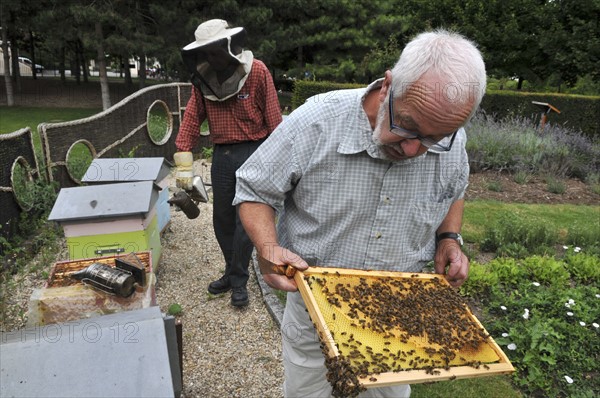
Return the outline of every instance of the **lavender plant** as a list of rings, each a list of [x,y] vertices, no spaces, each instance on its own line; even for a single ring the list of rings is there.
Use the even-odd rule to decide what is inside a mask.
[[[486,170],[507,171],[514,174],[519,172],[546,176],[550,175],[556,178],[578,178],[584,181],[591,175],[597,175],[600,171],[600,140],[591,138],[578,131],[573,130],[557,125],[547,125],[542,131],[538,128],[537,124],[533,119],[518,117],[499,119],[480,112],[470,123],[467,128],[468,140],[467,145],[472,171],[476,172]]]

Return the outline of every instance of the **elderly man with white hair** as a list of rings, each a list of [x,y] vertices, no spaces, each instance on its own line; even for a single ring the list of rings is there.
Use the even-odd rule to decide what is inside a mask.
[[[445,31],[435,31],[419,35],[406,46],[394,68],[366,88],[335,91],[310,98],[287,118],[237,172],[237,191],[234,203],[239,205],[241,219],[260,256],[275,264],[292,266],[302,271],[312,265],[388,271],[419,272],[433,258],[436,272],[444,275],[453,287],[461,285],[468,278],[469,262],[462,250],[461,228],[465,194],[469,173],[464,127],[479,106],[486,87],[485,67],[480,53],[473,43],[458,34]],[[282,327],[284,367],[285,371],[284,392],[286,397],[329,397],[333,387],[327,382],[324,359],[315,330],[294,280],[278,274],[264,274],[263,278],[271,286],[288,292]],[[368,389],[359,396],[384,397],[406,397],[410,395],[410,385]]]

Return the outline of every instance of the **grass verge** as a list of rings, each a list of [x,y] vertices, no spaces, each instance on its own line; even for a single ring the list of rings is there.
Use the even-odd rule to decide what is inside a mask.
[[[508,376],[496,376],[491,377],[468,379],[461,379],[448,382],[441,382],[430,384],[417,384],[411,385],[411,398],[443,398],[456,397],[467,398],[471,397],[502,398],[518,398],[524,396],[512,386]]]
[[[16,106],[10,107],[4,106],[0,106],[0,134],[6,134],[29,126],[33,132],[37,131],[37,127],[40,123],[47,122],[62,122],[75,120],[91,116],[102,111],[102,109],[78,108],[48,108],[26,107]]]
[[[498,221],[505,214],[515,214],[525,224],[533,222],[546,225],[551,229],[557,231],[559,236],[559,243],[565,243],[560,240],[564,238],[569,228],[576,226],[589,230],[600,229],[598,222],[600,218],[600,206],[595,206],[560,204],[553,205],[541,204],[524,204],[482,200],[466,201],[462,233],[467,242],[478,242],[483,239],[486,228]]]

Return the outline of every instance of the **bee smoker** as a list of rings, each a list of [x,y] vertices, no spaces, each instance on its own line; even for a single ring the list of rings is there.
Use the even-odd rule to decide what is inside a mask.
[[[136,281],[132,274],[121,269],[111,267],[101,263],[94,263],[87,267],[70,275],[74,279],[79,280],[107,293],[117,295],[121,297],[128,297],[136,290],[134,285]]]
[[[193,189],[188,193],[182,190],[175,193],[168,201],[169,204],[173,204],[183,211],[186,216],[190,219],[194,219],[198,217],[200,211],[197,205],[200,201],[204,203],[208,202],[208,194],[204,184],[200,176],[193,176]]]
[[[200,210],[189,195],[184,191],[178,191],[173,197],[168,200],[168,204],[173,204],[183,211],[186,216],[190,219],[194,219],[198,217]]]

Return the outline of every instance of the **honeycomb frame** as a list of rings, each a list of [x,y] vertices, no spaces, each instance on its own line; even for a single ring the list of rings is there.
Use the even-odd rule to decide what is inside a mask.
[[[427,286],[421,290],[433,292],[454,290],[444,278],[437,274],[371,271],[337,268],[312,267],[302,272],[297,272],[294,278],[320,338],[330,373],[334,371],[329,364],[343,361],[346,373],[350,363],[355,383],[363,388],[369,388],[498,375],[511,373],[515,371],[508,358],[464,302],[457,304],[462,312],[460,321],[451,327],[453,340],[449,341],[448,332],[445,336],[441,327],[441,339],[447,343],[432,343],[429,338],[435,331],[430,330],[424,336],[408,335],[404,329],[387,323],[385,328],[361,311],[368,311],[358,306],[359,297],[350,297],[348,290],[365,294],[365,285],[370,285],[380,294],[389,293],[387,285],[399,286],[393,293],[400,293],[404,286]],[[459,333],[470,336],[474,334],[476,329],[481,343],[477,349],[471,348],[454,349],[454,355],[446,347],[457,347],[455,340],[459,339]],[[443,308],[444,303],[437,303],[435,294],[428,305],[430,309]],[[379,319],[390,319],[388,315],[378,315]],[[407,291],[404,297],[410,297],[415,292]],[[428,326],[435,329],[435,321]],[[467,328],[465,333],[460,328]],[[334,285],[336,292],[331,291]]]

